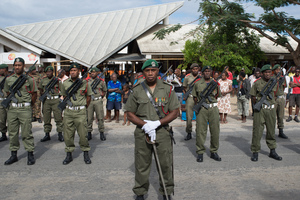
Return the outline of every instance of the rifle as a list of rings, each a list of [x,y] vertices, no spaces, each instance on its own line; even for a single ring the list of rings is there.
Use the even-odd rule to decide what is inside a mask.
[[[36,61],[29,69],[25,74],[21,74],[15,82],[10,86],[9,91],[10,93],[5,100],[3,100],[1,104],[4,108],[8,108],[11,101],[15,102],[13,103],[18,103],[18,101],[16,97],[15,96],[16,92],[19,97],[23,96],[22,95],[20,91],[19,91],[23,85],[24,85],[27,80],[28,76],[27,77],[28,73],[29,73],[35,69],[34,67],[38,60],[36,60]]]
[[[195,81],[199,78],[201,78],[198,74],[197,77],[191,82],[189,86],[189,90],[184,93],[183,95],[183,99],[186,100],[192,91],[194,86]]]
[[[0,83],[0,96],[3,97],[4,97],[4,93],[1,91],[3,90],[6,78],[10,76],[14,73],[14,69],[9,75],[8,73]]]
[[[266,105],[270,106],[269,102],[267,101],[267,97],[269,97],[269,99],[273,99],[273,97],[271,93],[277,82],[279,77],[280,77],[281,73],[281,71],[276,75],[275,79],[274,77],[270,79],[266,85],[264,87],[260,93],[262,96],[260,100],[253,106],[254,110],[259,111],[261,110],[262,106],[262,104],[266,104]]]
[[[285,80],[285,76],[287,76],[290,71],[292,67],[290,67],[286,73],[284,74],[286,75],[284,75],[279,78],[279,87],[281,87],[281,86]],[[284,67],[284,66],[283,65],[283,67]]]
[[[98,75],[92,83],[91,86],[91,88],[94,94],[97,94],[96,89],[98,85],[99,85],[101,81],[100,77],[108,70],[106,69],[104,69],[102,73]],[[95,97],[94,96],[93,94],[91,97],[93,101]]]
[[[193,111],[194,111],[198,114],[203,105],[207,110],[208,108],[208,104],[205,102],[207,98],[210,101],[208,102],[212,102],[212,100],[210,96],[213,91],[214,91],[218,84],[218,80],[222,77],[222,75],[225,71],[228,68],[226,67],[225,67],[221,74],[218,76],[216,80],[211,80],[207,86],[205,88],[200,94],[200,98],[201,98],[199,102],[193,107]]]
[[[162,81],[167,75],[169,71],[172,67],[174,65],[171,65],[168,69],[163,75],[161,78]]]
[[[62,112],[66,107],[68,104],[71,108],[73,105],[71,101],[71,99],[72,97],[75,102],[77,99],[75,95],[82,84],[84,79],[87,75],[88,71],[94,66],[92,65],[85,73],[81,78],[77,78],[72,84],[66,91],[66,96],[63,100],[63,101],[59,103],[58,107]]]
[[[45,92],[40,96],[39,100],[42,102],[44,102],[48,96],[48,98],[51,98],[50,91],[53,95],[54,94],[54,90],[53,90],[55,85],[59,82],[59,79],[58,78],[54,76],[51,80],[46,86],[45,88]],[[61,73],[65,70],[62,69],[60,73],[59,72],[58,77],[60,77]]]

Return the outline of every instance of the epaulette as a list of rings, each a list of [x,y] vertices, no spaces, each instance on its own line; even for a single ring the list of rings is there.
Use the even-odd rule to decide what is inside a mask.
[[[259,80],[261,79],[261,77],[257,79],[254,81],[254,83]]]
[[[102,78],[98,78],[102,81],[104,82],[106,81]]]
[[[187,76],[191,75],[191,73],[188,74],[187,73],[185,77],[189,77]]]

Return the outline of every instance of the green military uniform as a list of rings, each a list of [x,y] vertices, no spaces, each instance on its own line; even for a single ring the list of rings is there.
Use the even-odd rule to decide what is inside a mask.
[[[92,132],[93,131],[93,127],[94,113],[95,111],[98,122],[98,128],[99,132],[104,132],[104,117],[103,102],[102,98],[103,92],[106,92],[107,90],[106,84],[105,83],[103,79],[102,80],[98,85],[96,89],[95,89],[97,93],[95,95],[93,92],[91,102],[87,110],[88,114],[88,132]],[[89,79],[89,85],[91,85],[93,83],[94,79],[90,78],[92,79]]]
[[[202,154],[205,152],[205,148],[204,144],[206,139],[208,123],[209,123],[209,128],[211,136],[210,145],[210,152],[213,153],[217,153],[217,152],[219,148],[219,137],[220,129],[219,114],[219,110],[217,106],[217,97],[221,97],[220,87],[217,87],[210,95],[212,102],[211,102],[207,99],[206,98],[206,102],[209,106],[208,110],[207,108],[202,107],[196,117],[196,146],[197,148],[196,153],[198,154]],[[202,78],[202,79],[196,82],[193,89],[192,94],[192,96],[197,98],[199,101],[200,97],[201,92],[206,88],[207,84],[204,78]],[[212,78],[209,80],[211,81],[214,79]]]
[[[51,119],[51,115],[52,111],[56,125],[57,132],[59,133],[63,132],[63,128],[62,115],[61,111],[58,109],[58,105],[60,101],[60,93],[62,86],[62,84],[60,80],[59,81],[53,88],[53,93],[49,91],[49,95],[52,97],[47,97],[45,101],[43,102],[43,106],[44,126],[44,132],[46,133],[50,133],[52,129]],[[38,88],[43,90],[45,92],[46,87],[49,82],[54,78],[56,78],[53,76],[50,80],[47,76],[42,78],[39,84]]]
[[[6,140],[7,140],[6,134],[7,130],[7,124],[6,126],[7,116],[7,109],[5,108],[1,105],[2,101],[7,97],[6,92],[3,91],[5,90],[2,90],[3,96],[0,95],[0,131],[2,134],[3,141]],[[0,83],[4,78],[4,76],[0,76]]]
[[[137,126],[134,133],[135,139],[135,185],[133,190],[136,195],[143,195],[147,193],[149,186],[149,175],[151,166],[153,146],[145,141],[145,134],[141,127]],[[156,142],[158,155],[160,162],[168,195],[172,193],[174,189],[174,179],[172,175],[172,168],[173,162],[172,153],[173,155],[172,142],[169,133],[165,128],[160,126],[160,127],[156,129]],[[133,93],[129,97],[125,106],[125,110],[133,113],[142,120],[152,120],[150,121],[160,120],[154,108],[140,83],[133,88]],[[152,95],[156,104],[163,118],[168,112],[179,108],[180,104],[174,91],[172,91],[172,86],[158,79],[154,91],[152,92],[149,87],[145,84]],[[163,194],[163,189],[161,181],[160,184],[160,193]]]
[[[23,143],[26,151],[30,152],[34,152],[34,139],[32,133],[32,129],[31,118],[32,114],[31,105],[31,92],[37,92],[37,86],[35,80],[31,76],[27,76],[27,80],[20,90],[19,90],[22,96],[14,95],[18,101],[17,105],[16,103],[11,103],[7,113],[8,130],[9,134],[10,142],[10,151],[16,151],[20,149],[19,140],[19,130],[21,126],[21,134]],[[18,78],[17,74],[13,74],[13,75],[7,78],[5,82],[4,91],[9,93],[9,89],[12,85]]]
[[[73,152],[75,148],[74,141],[75,130],[77,130],[79,137],[79,143],[81,150],[85,152],[90,150],[90,148],[87,137],[87,111],[86,106],[87,104],[86,97],[92,95],[91,87],[85,79],[81,86],[75,95],[77,100],[75,101],[71,97],[72,107],[66,106],[68,107],[64,110],[63,125],[65,145],[66,145],[65,150],[67,152]],[[63,86],[61,92],[62,96],[66,96],[66,90],[71,86],[73,82],[71,78],[70,78],[63,82]]]
[[[37,98],[35,104],[33,106],[32,113],[33,113],[32,117],[37,119],[41,119],[41,101],[39,99],[41,95],[39,90],[38,92],[37,90]],[[41,80],[41,76],[38,74],[34,75],[31,76],[34,78],[34,79],[37,85],[39,86]]]

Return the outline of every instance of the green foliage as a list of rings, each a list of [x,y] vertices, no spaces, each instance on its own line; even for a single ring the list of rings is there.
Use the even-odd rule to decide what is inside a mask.
[[[181,28],[183,26],[179,24],[177,24],[170,27],[166,28],[163,28],[154,33],[155,35],[155,37],[153,39],[157,38],[161,40],[163,40],[164,39],[166,35],[168,35],[173,32],[175,32]]]

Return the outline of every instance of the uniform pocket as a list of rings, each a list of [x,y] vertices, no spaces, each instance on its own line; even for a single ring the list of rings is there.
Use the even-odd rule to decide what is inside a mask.
[[[145,98],[141,98],[137,100],[138,107],[137,110],[136,115],[141,116],[148,116],[145,114],[149,113],[149,106],[148,102],[151,100]]]

